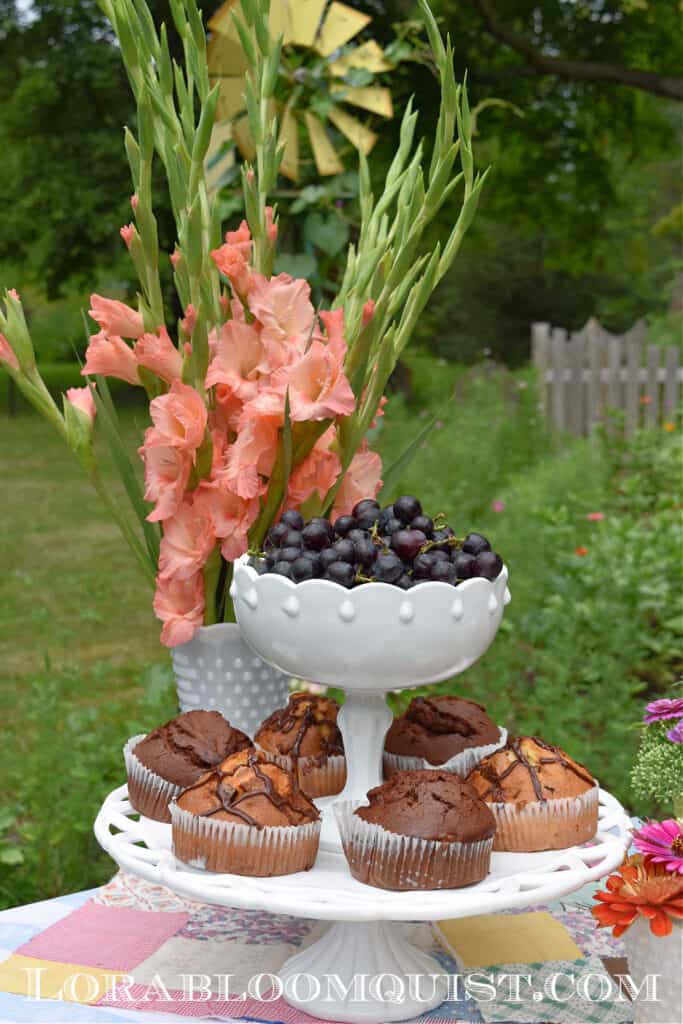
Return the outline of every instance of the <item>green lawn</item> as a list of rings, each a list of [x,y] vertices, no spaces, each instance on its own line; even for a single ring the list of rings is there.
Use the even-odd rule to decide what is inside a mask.
[[[415,394],[410,402],[393,396],[376,440],[388,465],[436,411],[440,419],[404,479],[403,489],[419,494],[429,512],[443,511],[459,533],[477,528],[488,535],[509,564],[512,599],[496,642],[480,663],[446,687],[481,700],[501,722],[563,744],[633,807],[628,772],[637,741],[634,726],[646,696],[667,692],[683,670],[681,658],[679,434],[643,436],[632,446],[554,440],[538,419],[530,374],[502,374],[483,368],[467,372],[420,354],[413,359]],[[112,864],[92,839],[91,824],[102,796],[123,778],[120,748],[127,737],[173,715],[174,701],[168,655],[160,646],[148,586],[72,457],[37,417],[2,418],[0,453],[3,488],[0,510],[0,698],[4,728],[0,780],[7,803],[0,812],[0,905],[10,905],[96,884],[112,872]],[[122,421],[132,449],[144,428],[144,410],[127,410]],[[604,522],[588,522],[586,514],[603,510]]]

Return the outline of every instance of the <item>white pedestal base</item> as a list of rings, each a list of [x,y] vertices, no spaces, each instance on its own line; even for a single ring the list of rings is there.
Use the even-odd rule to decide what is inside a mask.
[[[356,1024],[384,1024],[411,1019],[440,1005],[448,996],[448,977],[434,958],[406,941],[395,924],[380,922],[335,923],[325,935],[313,945],[289,959],[280,971],[284,997],[289,1004],[319,1018]]]
[[[393,720],[393,716],[386,702],[385,693],[376,691],[347,690],[344,703],[338,717],[338,724],[343,737],[347,768],[347,779],[344,789],[340,794],[315,801],[322,814],[321,849],[341,853],[341,844],[332,808],[335,801],[350,800],[358,801],[364,800],[368,791],[383,782],[382,758],[386,733]]]

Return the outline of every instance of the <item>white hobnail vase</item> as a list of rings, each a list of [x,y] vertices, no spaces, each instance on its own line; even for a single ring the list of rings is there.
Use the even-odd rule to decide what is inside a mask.
[[[173,648],[171,653],[176,680],[180,710],[184,712],[196,709],[218,710],[227,718],[231,725],[253,736],[263,720],[275,709],[286,705],[289,691],[289,677],[267,664],[248,646],[242,637],[239,626],[234,623],[221,623],[200,628],[191,641]]]
[[[676,1024],[683,1019],[683,921],[673,921],[672,933],[664,938],[653,935],[648,921],[640,916],[624,933],[623,939],[629,964],[629,974],[639,991],[638,997],[633,1001],[634,1024]],[[652,987],[656,979],[656,990]],[[646,984],[649,975],[650,981]]]

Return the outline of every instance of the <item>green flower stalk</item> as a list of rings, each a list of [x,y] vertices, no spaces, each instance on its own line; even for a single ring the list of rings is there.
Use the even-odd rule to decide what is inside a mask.
[[[360,232],[349,248],[345,272],[332,311],[314,311],[307,282],[272,274],[278,228],[276,212],[267,202],[276,187],[283,154],[275,99],[283,39],[272,40],[269,29],[270,0],[242,0],[233,17],[250,66],[244,84],[246,110],[256,157],[242,169],[246,222],[223,238],[219,204],[208,192],[205,169],[220,88],[209,81],[205,30],[195,0],[170,0],[171,15],[184,52],[180,64],[171,59],[165,25],[158,29],[144,0],[98,0],[115,31],[137,107],[136,133],[126,128],[124,140],[133,183],[133,222],[120,229],[139,280],[138,309],[95,294],[89,314],[101,329],[90,338],[84,370],[88,387],[67,393],[62,414],[41,381],[21,303],[14,292],[7,293],[0,315],[0,358],[27,397],[64,437],[107,505],[148,578],[156,581],[155,611],[164,624],[161,640],[171,646],[187,641],[200,623],[210,624],[232,615],[229,588],[232,561],[260,545],[281,508],[296,504],[307,515],[341,513],[385,482],[399,475],[421,438],[386,471],[364,439],[381,406],[386,384],[434,290],[455,259],[476,210],[486,175],[475,172],[472,145],[473,122],[465,86],[455,83],[451,42],[442,40],[427,0],[419,0],[442,93],[431,159],[415,136],[417,113],[409,102],[401,124],[399,145],[379,196],[373,195],[367,159],[360,158]],[[105,377],[113,376],[146,390],[152,422],[140,451],[145,467],[144,487],[125,447]],[[160,253],[152,187],[155,158],[163,165],[178,238],[172,255]],[[131,506],[126,513],[110,498],[97,467],[91,436],[95,421],[106,439]],[[167,328],[159,265],[170,259],[183,314],[172,337]],[[427,232],[457,189],[462,198],[456,220],[443,242],[427,243]]]

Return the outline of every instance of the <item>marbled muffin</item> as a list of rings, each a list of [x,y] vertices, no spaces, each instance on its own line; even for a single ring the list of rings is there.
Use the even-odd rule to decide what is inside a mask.
[[[274,757],[283,766],[296,771],[302,791],[312,798],[338,794],[344,786],[346,769],[342,736],[337,724],[339,704],[331,698],[305,693],[296,693],[291,695],[287,706],[273,712],[261,725],[255,736],[255,742],[258,747]]]
[[[320,818],[315,805],[301,792],[296,776],[271,760],[263,752],[246,749],[226,759],[181,793],[171,806],[174,854],[182,861],[214,871],[255,876],[277,876],[310,869],[315,861],[319,842]]]
[[[217,711],[193,710],[182,714],[159,727],[146,736],[133,737],[123,750],[128,774],[128,789],[131,803],[140,813],[157,820],[170,822],[169,803],[183,789],[191,785],[209,769],[234,753],[254,746],[248,736],[235,728]]]
[[[525,852],[565,848],[590,840],[596,834],[598,821],[598,785],[586,768],[574,760],[562,750],[536,737],[515,737],[502,748],[484,759],[470,773],[467,780],[490,807],[496,819],[497,828],[494,849]]]
[[[445,767],[464,775],[482,758],[505,742],[506,733],[494,723],[480,704],[457,696],[414,697],[405,712],[394,720],[386,736],[384,763],[385,778],[389,778],[394,771],[414,768]]]
[[[488,873],[495,829],[495,818],[473,788],[452,772],[437,770],[397,771],[389,780],[369,792],[367,807],[348,804],[336,805],[343,847],[353,876],[362,882],[385,889],[400,890],[457,888],[482,880]]]

